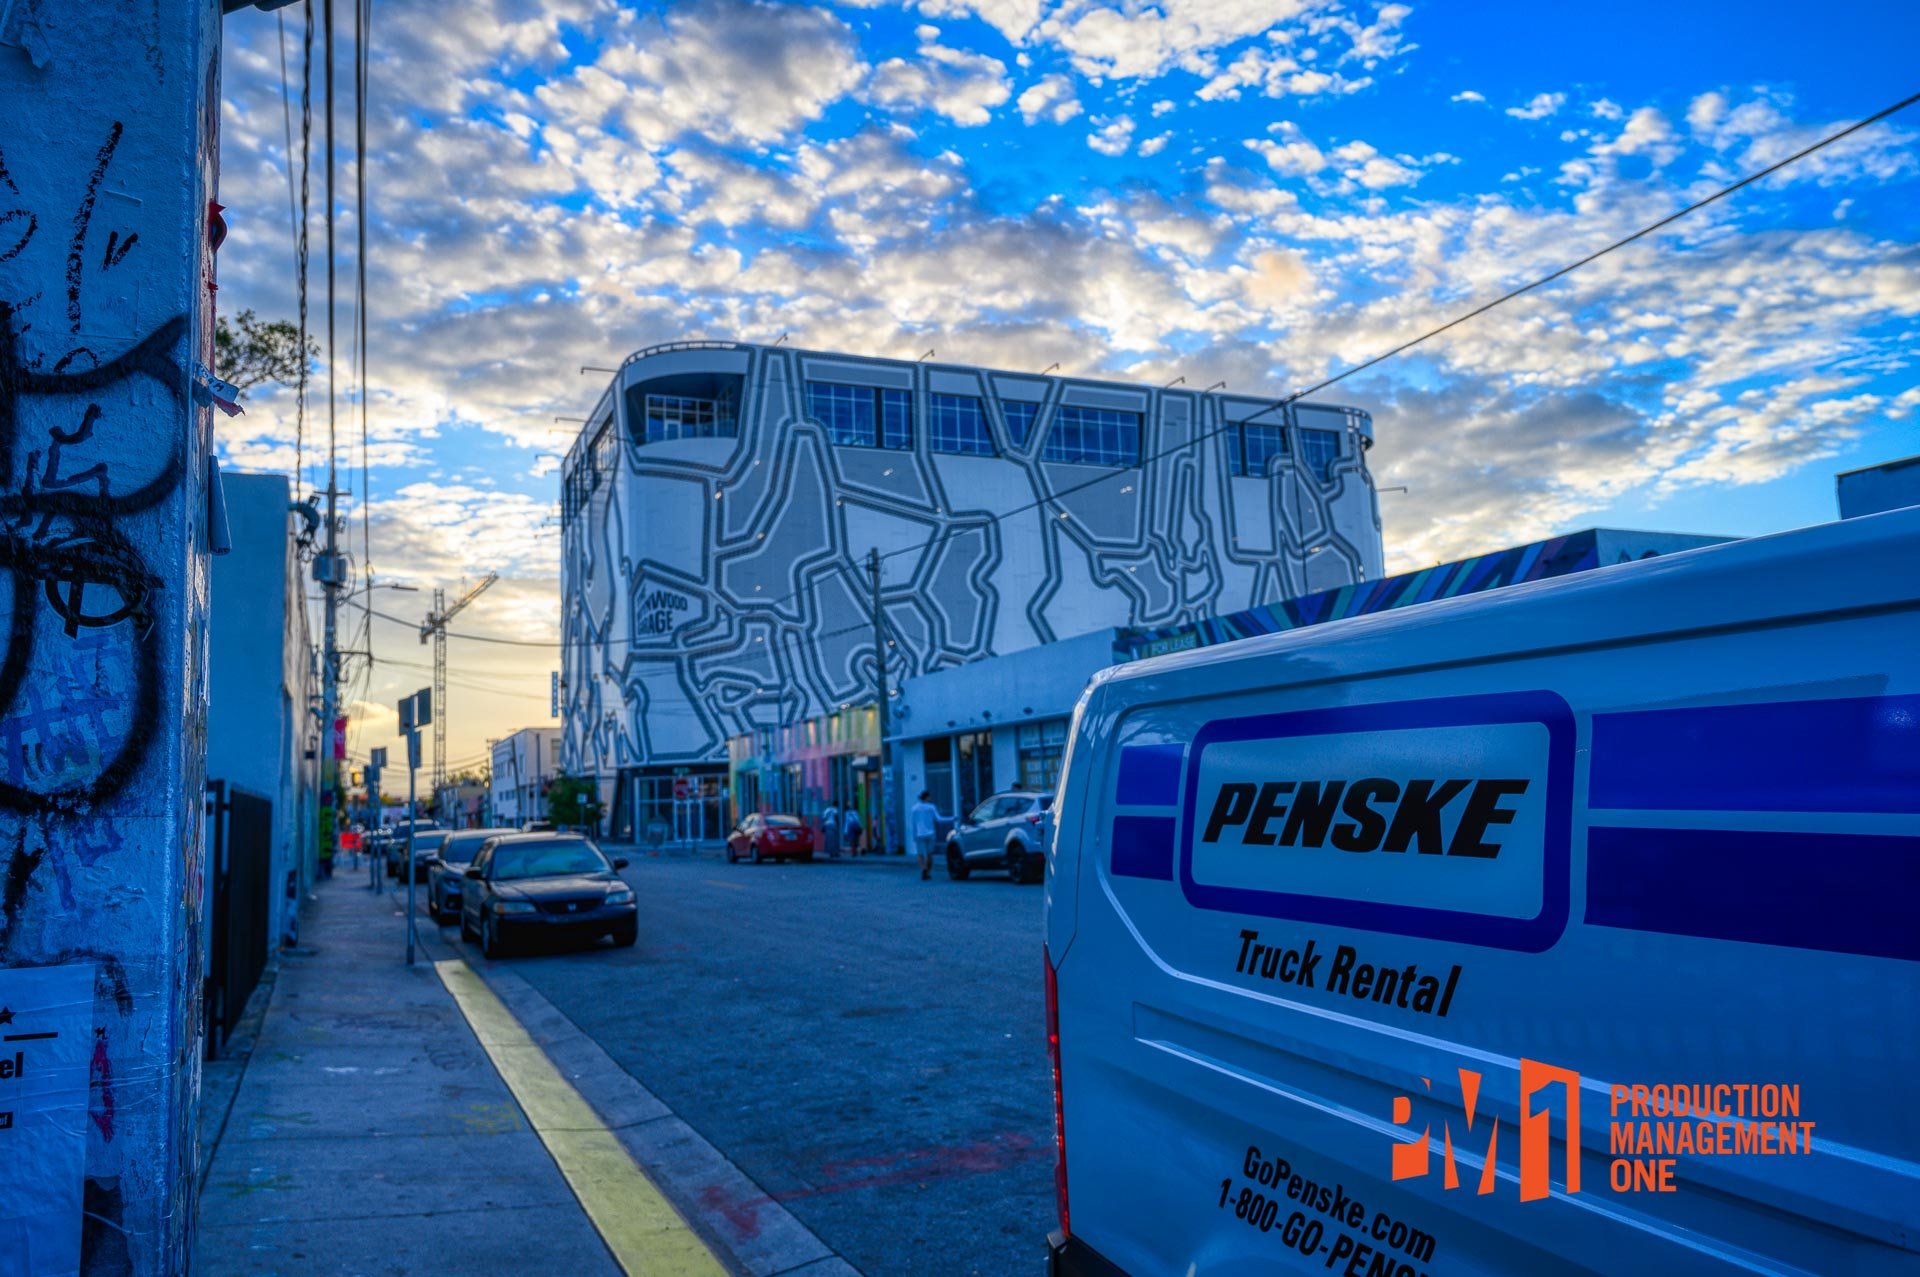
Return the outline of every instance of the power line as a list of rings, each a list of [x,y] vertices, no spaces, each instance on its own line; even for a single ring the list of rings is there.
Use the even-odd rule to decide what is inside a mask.
[[[301,102],[301,154],[298,239],[296,254],[299,342],[299,366],[296,401],[296,455],[295,500],[304,499],[304,423],[307,401],[308,363],[308,302],[312,96],[312,50],[314,31],[312,0],[305,0],[303,7],[304,20]]]

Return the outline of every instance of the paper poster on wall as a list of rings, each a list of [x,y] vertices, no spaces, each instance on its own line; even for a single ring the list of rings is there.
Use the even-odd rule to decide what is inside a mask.
[[[0,970],[0,1277],[64,1277],[79,1271],[93,1005],[94,967],[78,965]]]

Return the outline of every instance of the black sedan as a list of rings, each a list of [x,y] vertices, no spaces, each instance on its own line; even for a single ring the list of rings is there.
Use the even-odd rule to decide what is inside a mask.
[[[493,828],[449,832],[439,845],[437,855],[428,861],[428,912],[436,923],[447,924],[456,921],[460,915],[464,873],[485,843],[493,838],[515,834],[520,831],[507,828]]]
[[[633,891],[614,872],[627,865],[623,857],[609,862],[592,841],[581,835],[547,833],[500,836],[485,842],[464,874],[460,920],[462,939],[479,942],[486,958],[501,956],[511,942],[537,936],[591,941],[608,934],[617,946],[631,946],[637,941],[637,907]]]

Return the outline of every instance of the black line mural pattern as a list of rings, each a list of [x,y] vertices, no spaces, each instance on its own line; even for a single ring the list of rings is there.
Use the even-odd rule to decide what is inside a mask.
[[[1265,478],[1228,478],[1228,458],[1220,396],[728,343],[692,343],[637,352],[595,412],[563,469],[563,762],[574,774],[607,774],[626,766],[721,762],[728,736],[871,699],[874,671],[865,559],[870,546],[888,555],[882,589],[894,680],[1113,625],[1169,625],[1347,583],[1380,571],[1379,529],[1363,452],[1349,441],[1323,478],[1288,458]],[[652,377],[738,371],[737,437],[640,444],[621,407],[624,379]],[[1102,471],[1041,459],[1056,408],[1067,401],[1130,405],[1144,414],[1143,452],[1167,454],[1082,492],[1069,489]],[[912,390],[916,431],[911,451],[837,446],[805,410],[806,381],[862,379]],[[977,394],[986,404],[998,456],[965,458],[928,450],[929,393]],[[1016,379],[1042,404],[1028,438],[1016,444],[1000,404],[1004,387]],[[1319,409],[1342,428],[1349,410]],[[1041,499],[1042,509],[999,517]]]

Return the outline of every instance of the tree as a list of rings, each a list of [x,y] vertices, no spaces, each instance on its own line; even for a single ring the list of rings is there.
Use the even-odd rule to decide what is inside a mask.
[[[552,782],[547,793],[549,818],[557,825],[569,827],[590,827],[597,825],[600,807],[597,782],[589,778],[562,775]]]
[[[297,381],[304,366],[320,354],[318,344],[309,338],[303,355],[298,328],[287,320],[268,322],[258,319],[253,309],[239,311],[231,326],[224,315],[217,319],[215,333],[216,375],[243,390],[262,384],[284,384]]]

